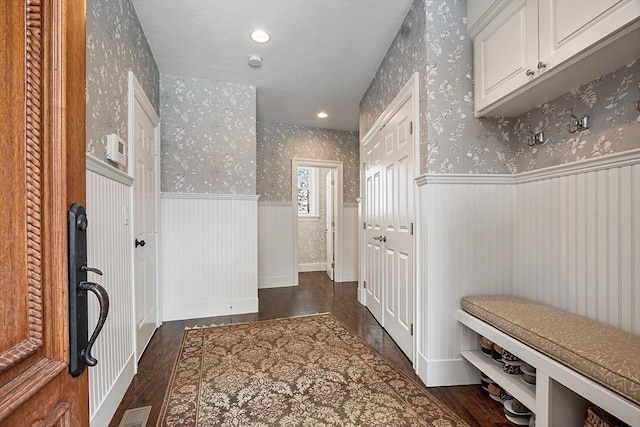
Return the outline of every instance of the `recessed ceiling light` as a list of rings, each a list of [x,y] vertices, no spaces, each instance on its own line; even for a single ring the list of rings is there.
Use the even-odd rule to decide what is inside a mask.
[[[265,31],[261,30],[255,30],[250,34],[250,38],[257,43],[265,43],[269,42],[270,38],[270,34]]]
[[[317,115],[317,117],[323,119],[328,117],[328,114],[325,112],[319,112]]]

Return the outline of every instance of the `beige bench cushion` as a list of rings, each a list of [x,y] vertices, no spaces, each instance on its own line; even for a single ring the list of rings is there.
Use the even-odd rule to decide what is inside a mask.
[[[497,295],[499,296],[468,296],[463,298],[461,303],[463,310],[483,320],[537,350],[634,402],[640,405],[640,337],[593,320],[526,299],[512,296]]]

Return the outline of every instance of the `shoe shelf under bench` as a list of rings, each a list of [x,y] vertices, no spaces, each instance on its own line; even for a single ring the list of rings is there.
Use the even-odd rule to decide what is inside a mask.
[[[461,351],[461,356],[497,383],[536,414],[536,427],[583,427],[587,408],[590,402],[604,409],[633,427],[640,427],[640,407],[527,345],[479,319],[462,310],[457,310],[456,319],[468,328],[485,337],[507,350],[528,364],[536,368],[536,383],[535,388],[521,381],[521,375],[511,375],[504,372],[491,358],[484,356],[478,347]]]

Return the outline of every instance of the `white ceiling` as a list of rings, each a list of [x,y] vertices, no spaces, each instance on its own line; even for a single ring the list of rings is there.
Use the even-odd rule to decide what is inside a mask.
[[[358,130],[358,105],[409,9],[413,0],[132,0],[161,73],[203,78],[220,81],[254,85],[257,89],[257,119],[261,120],[343,130]],[[250,32],[259,28],[268,31],[272,37],[270,43],[259,45],[249,39]],[[248,65],[249,54],[257,54],[263,57],[262,68],[253,68]],[[329,118],[322,120],[315,117],[321,109],[329,113]]]

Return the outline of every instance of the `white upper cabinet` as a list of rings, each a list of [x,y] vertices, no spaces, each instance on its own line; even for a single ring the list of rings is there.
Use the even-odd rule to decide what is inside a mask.
[[[525,84],[534,77],[535,73],[527,70],[537,63],[538,53],[537,30],[537,6],[535,1],[516,0],[509,3],[505,9],[482,30],[473,42],[473,47],[475,106],[477,110],[496,101]]]
[[[575,54],[585,49],[631,21],[637,14],[638,6],[640,2],[631,0],[538,0],[539,16],[539,47],[540,59],[546,63],[548,68],[558,65]],[[640,44],[640,39],[636,41]]]
[[[507,2],[495,1],[481,11],[469,9],[469,15],[491,17],[479,31],[478,24],[482,24],[482,19],[474,18],[470,27],[478,34],[473,40],[475,116],[517,116],[576,87],[622,66],[629,61],[640,58],[640,0],[512,0]]]

